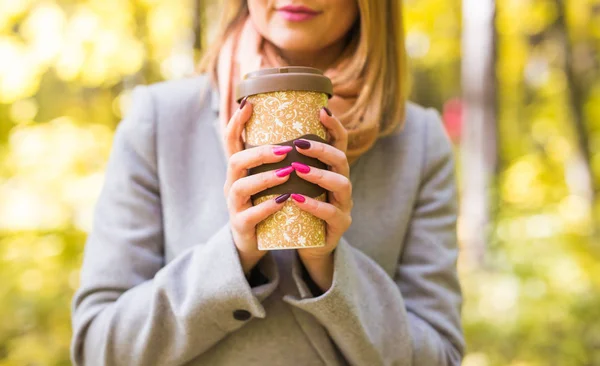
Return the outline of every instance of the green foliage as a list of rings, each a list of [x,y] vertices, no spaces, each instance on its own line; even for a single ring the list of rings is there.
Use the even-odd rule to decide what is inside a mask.
[[[101,0],[79,1],[26,1],[0,0],[0,207],[0,366],[69,365],[69,344],[71,336],[70,308],[73,292],[77,287],[86,233],[90,227],[94,203],[102,185],[104,168],[109,154],[114,128],[129,105],[131,88],[137,83],[150,83],[179,75],[186,50],[181,48],[193,23],[187,3],[155,0],[141,1]]]
[[[491,237],[483,268],[462,271],[462,280],[466,295],[464,318],[469,350],[465,365],[600,365],[600,328],[597,323],[600,307],[600,241],[598,229],[600,132],[600,102],[597,91],[600,84],[597,61],[599,38],[592,30],[598,19],[598,4],[591,1],[567,1],[561,2],[536,0],[532,1],[499,1],[497,14],[498,54],[496,73],[498,85],[498,130],[500,142],[500,165],[493,196],[495,200],[495,221],[490,229]],[[585,136],[577,136],[577,117],[585,126]],[[581,139],[589,150],[588,163]],[[586,175],[591,168],[591,179]]]
[[[204,44],[204,36],[189,40],[195,12],[187,3],[164,0],[0,1],[0,145],[0,365],[69,365],[70,305],[73,292],[77,287],[85,234],[90,229],[93,206],[100,189],[114,129],[129,104],[131,86],[181,76],[190,69],[186,61],[200,50],[189,51],[190,44]],[[524,365],[600,365],[600,250],[598,232],[600,173],[600,82],[598,58],[600,43],[600,3],[594,0],[498,0],[497,5],[497,60],[499,165],[491,195],[494,209],[485,261],[479,268],[460,263],[465,300],[463,315],[468,344],[467,366]],[[405,0],[407,41],[413,75],[413,101],[441,109],[447,100],[460,96],[461,1]],[[580,120],[584,133],[576,125]]]
[[[70,318],[69,312],[72,294],[78,283],[82,244],[84,236],[80,231],[68,228],[57,231],[18,231],[4,236],[0,242],[0,276],[2,280],[0,284],[0,310],[2,317],[0,324],[0,365],[69,365],[69,343],[71,335]]]

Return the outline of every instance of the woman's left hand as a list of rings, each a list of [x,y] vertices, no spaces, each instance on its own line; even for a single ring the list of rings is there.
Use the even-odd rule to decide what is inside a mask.
[[[311,167],[302,164],[292,163],[298,176],[329,191],[328,202],[322,202],[310,197],[293,194],[292,198],[299,208],[325,221],[327,226],[326,233],[326,246],[317,248],[306,248],[298,249],[299,256],[312,278],[323,291],[327,290],[331,284],[333,273],[333,252],[342,236],[348,229],[352,223],[351,212],[353,206],[352,193],[352,185],[349,178],[349,163],[346,156],[348,137],[347,131],[338,119],[330,115],[330,111],[324,108],[320,111],[320,120],[328,131],[331,138],[330,145],[315,141],[295,140],[296,150],[304,155],[315,158],[330,166],[330,171]],[[307,149],[302,147],[307,146],[306,141],[310,144]]]

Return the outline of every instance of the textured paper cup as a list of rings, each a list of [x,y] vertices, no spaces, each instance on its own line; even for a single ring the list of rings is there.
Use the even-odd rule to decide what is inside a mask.
[[[320,121],[319,112],[326,104],[332,92],[322,82],[324,78],[331,82],[317,69],[289,67],[282,74],[280,69],[269,69],[261,70],[257,78],[286,74],[292,74],[304,84],[299,86],[284,78],[279,79],[277,84],[272,83],[257,89],[264,92],[254,94],[252,90],[244,92],[238,88],[238,97],[248,96],[248,100],[253,106],[253,113],[245,128],[245,142],[251,145],[277,144],[292,140],[307,134],[314,134],[326,141],[326,130]],[[310,247],[320,247],[325,246],[326,222],[302,210],[289,198],[280,210],[257,225],[257,233],[258,249],[263,250],[288,249]],[[302,80],[302,74],[308,70],[311,77],[317,74],[320,78],[316,84]],[[270,194],[252,200],[254,206],[279,195]],[[313,198],[323,202],[327,201],[327,192]],[[294,88],[295,84],[299,90],[279,90],[269,91],[269,89]]]

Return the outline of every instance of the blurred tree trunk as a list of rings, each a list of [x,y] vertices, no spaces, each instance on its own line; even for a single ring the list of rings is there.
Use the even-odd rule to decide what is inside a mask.
[[[495,66],[496,62],[495,0],[463,0],[463,29],[462,42],[463,46],[462,77],[463,94],[465,109],[461,147],[462,178],[459,234],[463,247],[464,259],[468,267],[478,267],[483,263],[490,220],[490,198],[489,194],[497,163],[496,90]]]
[[[563,0],[554,0],[557,11],[557,17],[554,26],[556,36],[559,41],[564,53],[563,65],[565,74],[567,81],[567,87],[572,117],[572,124],[576,136],[579,153],[569,168],[575,178],[570,179],[573,192],[586,198],[591,208],[591,206],[595,200],[595,191],[593,173],[591,166],[592,155],[589,142],[585,111],[585,105],[587,98],[587,90],[583,85],[576,71],[574,48],[569,36],[569,31],[566,22],[566,2]]]
[[[147,74],[150,72],[148,58],[144,57],[142,66],[136,73],[123,77],[120,86],[122,90],[132,90],[137,85],[147,83]],[[134,19],[136,24],[135,29],[136,37],[139,39],[147,39],[146,29],[147,29],[146,25],[148,17],[147,10],[138,9],[138,10],[134,12]],[[149,44],[144,44],[145,48],[149,48]],[[119,92],[114,91],[114,95],[117,95]]]
[[[193,46],[194,50],[194,58],[196,66],[199,61],[205,46],[204,41],[205,43],[204,35],[206,30],[204,29],[206,26],[205,22],[206,16],[206,0],[193,0],[194,4],[193,12],[194,16],[193,30],[194,36],[194,42]]]
[[[194,36],[194,49],[199,50],[202,48],[203,41],[202,34],[202,28],[203,22],[202,20],[204,12],[203,6],[204,0],[194,0],[193,3],[194,5],[192,10],[192,14],[194,14],[193,30]]]

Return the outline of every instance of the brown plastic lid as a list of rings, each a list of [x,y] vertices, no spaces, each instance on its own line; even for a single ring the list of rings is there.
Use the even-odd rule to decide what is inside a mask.
[[[319,92],[327,94],[330,99],[333,94],[333,88],[331,80],[322,73],[319,69],[309,67],[291,66],[286,67],[262,69],[246,74],[236,88],[236,99],[239,103],[244,97],[261,93],[280,91],[310,91]]]

